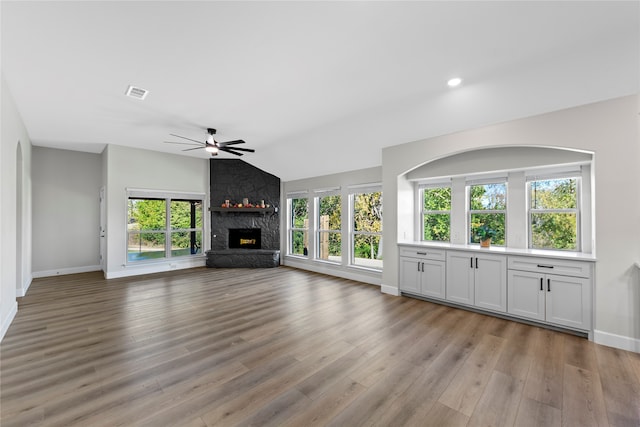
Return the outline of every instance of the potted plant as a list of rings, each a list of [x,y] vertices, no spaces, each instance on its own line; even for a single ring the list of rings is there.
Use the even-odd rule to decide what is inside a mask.
[[[495,237],[497,234],[496,230],[492,229],[488,225],[483,224],[476,229],[475,234],[476,239],[480,242],[480,247],[490,247],[491,239]]]

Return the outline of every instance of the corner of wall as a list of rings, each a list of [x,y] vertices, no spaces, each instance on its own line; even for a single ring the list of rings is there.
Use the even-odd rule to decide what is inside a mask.
[[[595,330],[593,339],[595,343],[619,349],[633,352],[640,353],[640,339],[633,338],[597,330]]]
[[[400,292],[399,288],[387,285],[382,284],[381,287],[381,292],[387,294],[395,296],[400,296]]]
[[[2,319],[2,323],[0,325],[0,342],[1,342],[5,335],[8,329],[16,315],[18,306],[17,301],[14,301],[10,310],[8,314],[5,319]]]

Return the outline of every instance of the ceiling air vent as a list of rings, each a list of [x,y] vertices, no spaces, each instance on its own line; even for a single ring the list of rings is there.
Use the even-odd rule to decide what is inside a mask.
[[[127,90],[125,94],[130,97],[141,100],[144,100],[148,93],[148,91],[144,89],[137,87],[132,86],[130,85]]]

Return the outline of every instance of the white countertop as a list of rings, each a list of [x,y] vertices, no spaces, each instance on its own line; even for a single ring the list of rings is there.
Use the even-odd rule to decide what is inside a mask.
[[[464,244],[454,244],[442,242],[428,242],[400,241],[397,246],[408,246],[422,248],[426,248],[458,250],[493,253],[495,254],[514,255],[534,256],[538,257],[587,261],[595,262],[596,258],[594,254],[587,253],[552,250],[530,249],[524,249],[496,246],[493,245],[488,248],[482,248],[478,245]]]

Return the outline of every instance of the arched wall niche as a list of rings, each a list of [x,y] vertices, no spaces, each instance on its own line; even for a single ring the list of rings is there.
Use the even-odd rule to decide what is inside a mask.
[[[404,179],[413,181],[437,178],[500,172],[514,170],[521,170],[551,167],[574,164],[587,164],[593,161],[593,153],[579,150],[557,147],[525,146],[501,146],[497,147],[486,147],[454,153],[443,157],[427,160],[404,174]]]
[[[532,171],[539,170],[544,174],[569,170],[580,170],[581,177],[580,252],[595,253],[595,234],[593,217],[594,203],[592,192],[594,177],[592,163],[594,159],[594,153],[588,151],[558,147],[538,146],[487,146],[480,148],[461,151],[425,161],[401,175],[397,178],[398,216],[398,223],[403,225],[398,234],[398,241],[420,241],[420,222],[415,213],[418,209],[419,202],[416,197],[415,184],[422,181],[450,181],[452,187],[451,244],[467,244],[465,180],[471,177],[490,177],[494,175],[506,177],[509,187],[508,208],[507,246],[511,248],[524,249],[528,248],[525,178]]]

